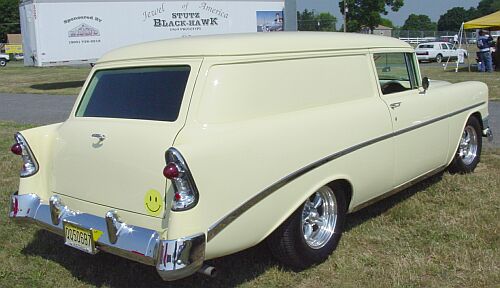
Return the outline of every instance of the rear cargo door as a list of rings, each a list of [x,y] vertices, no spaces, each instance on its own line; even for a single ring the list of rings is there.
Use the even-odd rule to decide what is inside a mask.
[[[165,198],[166,182],[162,172],[165,162],[165,152],[172,144],[177,134],[184,124],[192,90],[200,62],[180,65],[96,70],[74,112],[73,116],[60,127],[55,147],[53,169],[52,189],[55,194],[61,194],[89,202],[156,217],[162,217],[166,205]]]

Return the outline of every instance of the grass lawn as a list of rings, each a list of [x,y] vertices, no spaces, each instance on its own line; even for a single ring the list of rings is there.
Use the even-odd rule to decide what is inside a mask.
[[[104,253],[91,256],[63,245],[62,238],[32,226],[19,226],[7,219],[9,194],[17,189],[20,160],[9,152],[13,133],[27,127],[0,121],[0,216],[0,287],[228,287],[232,286],[247,287],[412,287],[498,287],[500,280],[500,149],[486,151],[475,173],[468,175],[451,175],[447,173],[434,177],[348,217],[347,229],[336,252],[323,264],[301,272],[293,272],[279,265],[271,256],[265,245],[260,245],[237,254],[217,259],[211,263],[219,269],[219,276],[214,280],[198,274],[173,283],[163,283],[153,268]]]
[[[472,72],[468,72],[468,68],[465,66],[460,66],[458,72],[455,72],[456,64],[450,62],[448,66],[446,71],[441,67],[433,63],[421,63],[420,66],[422,77],[426,76],[431,79],[448,81],[452,83],[462,82],[467,81],[479,81],[483,82],[487,84],[489,89],[489,100],[500,100],[500,72],[486,73],[480,73],[475,70],[475,66],[472,70]]]
[[[65,67],[24,67],[21,61],[13,61],[8,63],[6,67],[0,69],[0,79],[2,79],[0,87],[0,93],[35,94],[71,95],[77,95],[91,69],[91,66]]]

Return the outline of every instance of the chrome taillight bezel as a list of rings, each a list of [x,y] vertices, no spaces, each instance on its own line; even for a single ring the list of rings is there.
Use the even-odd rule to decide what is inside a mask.
[[[197,204],[199,200],[199,194],[193,177],[187,164],[185,160],[179,151],[175,148],[172,147],[167,150],[165,155],[166,165],[170,163],[174,163],[178,167],[179,171],[179,177],[169,179],[174,189],[174,196],[172,199],[171,211],[185,211],[194,208]],[[175,194],[178,194],[186,198],[176,199]],[[186,191],[182,191],[187,187],[188,189],[189,195],[186,195]],[[188,198],[185,197],[192,197]]]
[[[19,132],[14,135],[15,142],[20,145],[22,149],[22,154],[20,155],[23,161],[23,166],[21,171],[20,172],[20,177],[23,178],[29,177],[35,175],[39,170],[39,165],[29,145],[24,137]],[[27,168],[27,167],[31,167],[32,168]]]

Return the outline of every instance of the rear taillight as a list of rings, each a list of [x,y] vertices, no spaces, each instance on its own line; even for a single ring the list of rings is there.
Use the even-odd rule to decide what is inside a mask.
[[[20,175],[22,177],[26,177],[34,175],[38,170],[38,164],[29,146],[24,138],[20,133],[16,133],[14,138],[16,142],[11,148],[11,152],[22,157],[23,163],[22,170],[21,168]]]
[[[193,208],[198,202],[199,195],[194,180],[186,163],[180,152],[174,148],[169,148],[166,153],[166,162],[167,164],[163,171],[164,176],[171,181],[174,189],[174,196],[172,202],[171,210],[176,211],[181,211]]]

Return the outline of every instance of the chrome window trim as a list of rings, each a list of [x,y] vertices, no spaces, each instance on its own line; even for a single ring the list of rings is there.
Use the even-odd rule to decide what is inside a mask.
[[[210,241],[235,220],[248,210],[273,193],[282,187],[301,176],[327,163],[346,155],[365,147],[420,128],[454,116],[485,104],[487,102],[481,102],[442,116],[423,122],[419,124],[386,134],[364,142],[355,145],[325,157],[302,168],[282,178],[262,191],[258,193],[246,201],[241,205],[217,221],[209,227],[207,235],[207,242]]]

